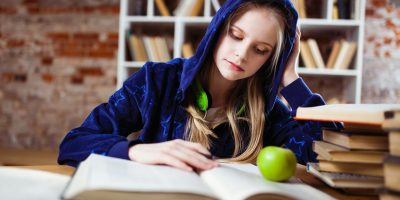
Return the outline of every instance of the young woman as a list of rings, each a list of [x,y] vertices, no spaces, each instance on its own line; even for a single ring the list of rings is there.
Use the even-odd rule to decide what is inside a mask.
[[[295,71],[295,63],[299,54],[300,31],[296,28],[297,14],[289,0],[228,0],[215,15],[193,57],[188,59],[178,58],[165,63],[148,62],[137,72],[124,82],[123,87],[114,93],[106,104],[100,105],[94,109],[81,126],[70,131],[66,136],[60,146],[59,163],[76,166],[92,153],[102,154],[149,164],[164,164],[191,171],[197,169],[203,170],[218,166],[217,162],[208,157],[212,155],[226,161],[245,162],[254,163],[258,154],[262,147],[272,145],[285,147],[294,151],[300,163],[315,161],[316,154],[312,152],[312,141],[320,138],[322,124],[315,122],[300,122],[293,120],[292,116],[299,106],[317,106],[325,103],[320,96],[311,92]],[[140,130],[140,136],[137,140],[128,141],[126,136]],[[280,92],[288,102],[291,108],[286,107],[277,96],[280,87]],[[325,124],[331,126],[335,124]]]

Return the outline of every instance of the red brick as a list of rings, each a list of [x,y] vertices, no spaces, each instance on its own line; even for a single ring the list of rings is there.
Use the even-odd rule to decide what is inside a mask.
[[[365,10],[365,14],[367,18],[368,17],[374,16],[375,12],[375,11],[376,10],[372,9],[369,8]]]
[[[7,41],[7,47],[12,48],[16,48],[24,46],[25,43],[24,40],[20,39],[11,39]]]
[[[14,79],[14,75],[15,77],[14,73],[9,72],[6,72],[2,73],[2,79],[5,81],[10,82],[8,81],[13,81]]]
[[[105,50],[101,49],[98,50],[89,52],[88,56],[98,58],[113,58],[115,53],[114,51]]]
[[[372,5],[375,7],[384,7],[389,3],[388,0],[370,0]]]
[[[118,33],[119,32],[109,32],[107,35],[108,42],[109,41],[118,41],[119,36]]]
[[[386,27],[392,30],[395,30],[396,28],[396,26],[391,19],[386,19],[385,26],[386,24]]]
[[[80,33],[75,33],[73,34],[73,38],[77,40],[92,41],[98,41],[99,38],[99,34],[98,33],[88,32],[78,32]]]
[[[79,68],[78,71],[79,69],[79,74],[83,76],[103,76],[104,74],[103,70],[101,68],[95,67],[93,68]]]
[[[83,84],[84,79],[83,78],[81,75],[73,75],[70,79],[71,83],[74,84]]]
[[[43,57],[41,60],[42,64],[45,65],[51,65],[53,62],[53,58],[49,57]]]
[[[24,0],[23,3],[23,4],[27,5],[28,4],[38,4],[39,1],[37,0]]]
[[[386,37],[385,36],[383,43],[387,45],[392,43],[392,38]]]
[[[53,33],[48,33],[47,35],[51,40],[56,41],[65,41],[69,40],[70,36],[69,33],[65,32],[51,32]]]
[[[51,83],[54,81],[54,76],[50,74],[43,74],[42,77],[42,79],[44,82]]]
[[[0,6],[0,14],[6,14],[10,15],[11,14],[15,14],[17,13],[17,9],[14,7],[6,7]]]

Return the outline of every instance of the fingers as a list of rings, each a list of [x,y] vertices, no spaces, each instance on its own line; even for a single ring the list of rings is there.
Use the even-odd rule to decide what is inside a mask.
[[[179,168],[188,171],[193,171],[206,170],[218,166],[218,162],[207,158],[207,156],[211,156],[210,152],[200,144],[181,140],[172,140],[174,141],[165,142],[154,144],[142,144],[136,145],[130,148],[129,155],[130,159],[140,163],[151,164],[163,164]]]

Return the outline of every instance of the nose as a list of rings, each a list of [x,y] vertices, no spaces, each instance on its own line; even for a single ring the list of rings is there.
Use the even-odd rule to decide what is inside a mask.
[[[235,52],[235,56],[241,61],[247,61],[248,54],[250,49],[250,44],[246,43],[247,42],[242,41],[242,44],[236,46]]]

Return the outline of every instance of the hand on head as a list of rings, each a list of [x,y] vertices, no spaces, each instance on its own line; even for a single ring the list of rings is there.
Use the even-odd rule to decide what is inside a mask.
[[[301,33],[299,27],[297,27],[296,30],[296,35],[292,50],[287,62],[284,74],[283,75],[282,83],[284,87],[288,85],[297,79],[299,76],[296,69],[296,62],[299,56],[300,50],[300,41]]]
[[[128,154],[130,159],[134,161],[146,164],[162,164],[171,166],[175,167],[189,171],[200,171],[210,169],[214,167],[218,166],[218,162],[206,157],[211,157],[211,153],[208,150],[198,143],[195,143],[178,139],[174,140],[160,143],[148,144],[138,144],[130,147]]]

